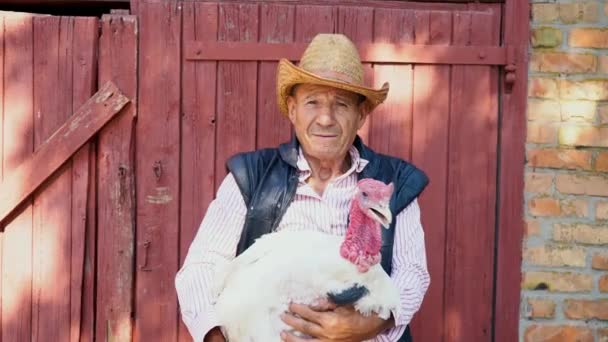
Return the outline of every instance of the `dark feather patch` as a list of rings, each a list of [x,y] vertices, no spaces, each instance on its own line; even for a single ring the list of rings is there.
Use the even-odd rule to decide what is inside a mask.
[[[360,286],[359,284],[356,284],[351,287],[344,290],[338,293],[328,293],[328,296],[331,301],[337,305],[348,305],[356,303],[360,299],[369,293],[368,289],[364,286]]]

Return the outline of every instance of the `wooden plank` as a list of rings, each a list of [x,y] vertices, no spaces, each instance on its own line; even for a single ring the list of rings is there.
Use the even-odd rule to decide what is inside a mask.
[[[96,245],[97,221],[96,217],[97,205],[97,196],[96,189],[97,176],[96,147],[95,142],[89,142],[89,147],[91,151],[89,154],[89,170],[88,174],[89,178],[88,182],[89,186],[87,190],[88,195],[87,204],[86,229],[85,234],[84,249],[85,253],[83,266],[84,270],[82,288],[82,311],[80,334],[80,341],[85,342],[94,341],[95,327],[95,315],[96,273],[96,268],[95,264],[96,258]]]
[[[432,46],[412,44],[377,43],[357,44],[361,60],[365,63],[429,64],[486,65],[504,65],[506,61],[506,51],[505,47],[482,45],[473,49],[462,46]],[[308,45],[304,43],[288,44],[281,43],[213,42],[206,42],[186,41],[184,46],[186,59],[191,60],[259,61],[275,61],[284,58],[297,62]]]
[[[388,96],[384,103],[377,108],[371,117],[370,146],[379,152],[389,154],[409,161],[411,154],[412,117],[413,73],[411,65],[376,65],[374,67],[374,77],[375,87],[380,88],[385,81],[391,85]],[[375,24],[375,42],[388,43],[413,43],[414,35],[413,11],[401,11],[377,9]]]
[[[21,164],[7,176],[0,186],[0,219],[6,219],[10,213],[30,195],[54,172],[86,142],[106,123],[113,117],[120,112],[129,100],[112,84],[108,83],[91,98],[63,125],[47,140],[37,147],[35,154]],[[41,110],[42,106],[34,107]]]
[[[182,76],[181,161],[180,224],[180,267],[183,262],[209,204],[214,197],[215,148],[216,134],[216,78],[217,62],[183,61],[182,68]],[[218,5],[214,3],[207,3],[189,2],[184,4],[183,21],[183,39],[204,41],[217,39],[218,14]],[[179,341],[188,341],[192,340],[188,331],[180,318],[179,333]]]
[[[70,328],[70,303],[71,207],[71,163],[68,162],[53,175],[34,198],[33,259],[33,331],[32,341],[52,340],[63,341],[69,340]],[[35,150],[39,149],[43,144],[65,121],[72,112],[72,56],[73,22],[70,18],[50,17],[34,17],[34,106],[35,120],[34,124]],[[22,178],[28,173],[18,172],[15,177]],[[51,152],[56,153],[54,145]],[[10,185],[5,181],[2,186]],[[12,183],[20,184],[24,181]]]
[[[90,155],[93,151],[89,144],[85,144],[74,156],[72,162],[72,171],[71,246],[72,250],[71,257],[71,284],[70,342],[80,342],[81,332],[81,327],[85,252],[86,230],[93,228],[87,225],[89,187],[95,187],[90,183]],[[84,104],[89,97],[95,92],[97,38],[98,22],[97,18],[75,18],[74,22],[73,57],[72,66],[74,83],[72,98],[72,108],[77,108]]]
[[[527,85],[529,25],[524,25],[529,11],[528,1],[507,1],[504,8],[504,42],[516,49],[516,82],[510,90],[503,87],[501,95],[501,112],[499,153],[500,157],[499,171],[500,175],[499,183],[498,231],[496,263],[496,278],[493,340],[499,342],[514,341],[518,339],[522,243],[524,227],[522,207],[524,188],[524,178],[523,171],[526,134],[526,109]]]
[[[132,325],[134,278],[135,216],[134,143],[133,129],[136,106],[134,102],[124,107],[122,115],[111,122],[100,131],[98,141],[99,160],[98,165],[98,224],[101,228],[97,234],[98,254],[97,271],[104,276],[98,278],[97,288],[96,337],[98,341],[112,340],[121,341],[132,341]],[[109,81],[113,82],[131,98],[135,98],[137,90],[137,22],[135,16],[123,15],[104,15],[101,20],[102,28],[100,42],[99,75],[100,84]]]
[[[451,107],[449,130],[449,156],[447,221],[450,225],[447,230],[446,282],[445,302],[446,318],[446,340],[490,341],[492,331],[493,270],[495,215],[497,121],[498,111],[496,106],[497,90],[497,70],[482,66],[454,66],[452,70]],[[497,25],[491,14],[475,12],[454,12],[453,44],[472,45],[498,43],[492,41],[492,25]]]
[[[357,46],[368,43],[372,43],[374,31],[374,7],[352,7],[342,6],[338,8],[336,33],[342,33],[351,39]],[[374,74],[371,63],[363,63],[364,79],[364,84],[371,86],[373,82]],[[370,120],[366,120],[363,126],[359,129],[358,134],[365,143],[369,143],[370,125]]]
[[[232,137],[228,139],[222,139],[221,143],[216,144],[215,184],[217,188],[226,174],[226,168],[225,163],[229,157],[238,152],[254,150],[256,141],[256,96],[252,95],[257,86],[257,62],[228,62],[220,61],[218,65],[217,98],[217,131],[218,137]],[[218,39],[222,41],[233,41],[256,42],[258,38],[258,5],[226,3],[220,3],[219,8],[219,23]]]
[[[3,67],[0,70],[0,89],[3,89],[0,92],[0,182],[2,182],[3,176],[3,162],[4,150],[3,146],[4,126],[4,85],[5,71],[4,67],[5,63],[5,49],[4,51],[5,43],[5,28],[4,17],[0,15],[0,62]],[[0,224],[0,342],[3,341],[3,315],[2,311],[3,305],[3,292],[2,288],[3,278],[3,245],[5,228]]]
[[[299,46],[299,48],[291,54],[281,54],[282,58],[289,58],[294,57],[294,61],[299,59],[309,42],[319,33],[334,33],[337,23],[337,8],[330,6],[314,6],[306,4],[297,6],[296,21],[294,26],[295,32],[295,42],[287,46]]]
[[[177,304],[174,281],[178,269],[179,237],[179,190],[180,174],[179,170],[180,90],[180,76],[181,2],[164,2],[160,3],[140,2],[139,7],[139,79],[147,79],[139,85],[139,114],[136,130],[136,170],[137,216],[136,253],[137,267],[136,271],[135,322],[134,340],[149,341],[173,341],[177,339],[178,329]]]
[[[277,62],[260,62],[258,73],[257,120],[257,148],[275,147],[291,138],[292,131],[290,121],[278,110],[276,92],[276,74]],[[269,4],[263,4],[260,8],[260,42],[275,43],[288,43],[293,42],[294,30],[295,6],[291,5]]]
[[[444,282],[445,264],[446,205],[448,157],[448,132],[450,93],[450,85],[446,80],[450,80],[450,66],[415,65],[414,70],[413,120],[412,135],[412,162],[425,171],[432,181],[418,201],[422,209],[421,218],[425,233],[427,255],[427,263],[432,281],[420,310],[416,315],[412,323],[412,332],[415,340],[424,341],[444,341],[444,288],[449,285]],[[415,35],[417,44],[434,44],[447,45],[451,44],[452,26],[452,13],[445,11],[417,11],[415,17]],[[430,320],[436,322],[431,329],[427,326]]]
[[[32,17],[28,15],[4,15],[4,49],[4,146],[3,167],[4,181],[25,160],[33,153],[33,86],[32,82],[33,68],[32,31]],[[32,299],[31,295],[32,277],[32,210],[31,201],[26,201],[16,213],[13,220],[6,222],[3,239],[2,292],[2,341],[24,341],[30,339],[31,329],[31,312]],[[16,264],[13,260],[20,260]]]

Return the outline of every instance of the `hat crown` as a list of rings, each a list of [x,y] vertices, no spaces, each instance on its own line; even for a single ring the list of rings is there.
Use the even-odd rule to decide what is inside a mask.
[[[349,38],[342,34],[317,34],[310,43],[304,52],[300,60],[299,67],[307,71],[320,76],[357,85],[363,85],[363,69],[357,48]]]

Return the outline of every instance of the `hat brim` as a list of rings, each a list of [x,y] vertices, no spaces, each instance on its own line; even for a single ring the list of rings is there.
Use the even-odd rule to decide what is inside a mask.
[[[291,92],[293,86],[304,83],[328,86],[353,92],[364,96],[367,107],[370,112],[385,100],[388,94],[389,88],[389,83],[384,83],[380,89],[375,89],[356,85],[333,79],[325,78],[316,75],[303,69],[298,67],[286,59],[280,59],[277,69],[277,99],[279,108],[282,113],[287,115],[288,111],[287,99]]]

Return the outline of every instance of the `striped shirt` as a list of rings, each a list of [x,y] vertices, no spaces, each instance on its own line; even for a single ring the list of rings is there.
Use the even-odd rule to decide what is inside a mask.
[[[239,189],[232,175],[228,174],[218,189],[216,199],[212,201],[190,248],[183,266],[176,276],[176,288],[183,321],[196,342],[201,341],[211,328],[219,325],[214,309],[215,300],[211,288],[214,267],[219,261],[233,259],[244,223],[247,209]],[[331,234],[342,236],[346,233],[350,202],[356,192],[357,174],[363,170],[369,161],[360,158],[357,148],[351,147],[349,152],[351,157],[351,167],[347,172],[333,179],[326,187],[321,196],[306,182],[311,175],[311,170],[301,151],[297,162],[299,178],[299,182],[294,199],[282,218],[277,230],[295,230],[312,229]],[[430,282],[430,278],[427,270],[423,228],[421,227],[419,206],[415,200],[396,217],[393,257],[393,265],[391,278],[399,289],[401,309],[399,315],[394,315],[396,326],[377,336],[373,341],[397,341],[405,331],[405,327],[419,308]]]

